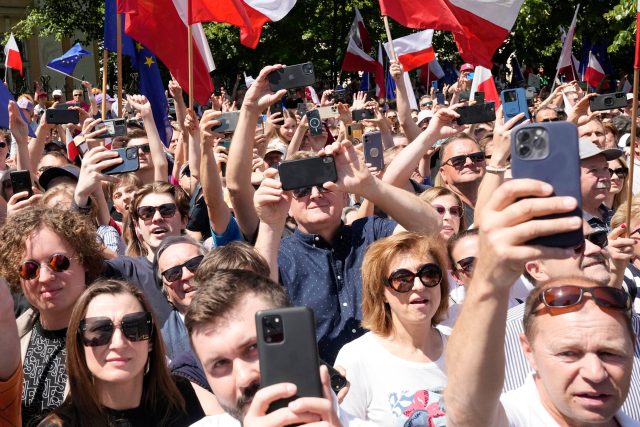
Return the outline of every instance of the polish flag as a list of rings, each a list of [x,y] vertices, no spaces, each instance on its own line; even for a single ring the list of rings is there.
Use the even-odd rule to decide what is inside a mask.
[[[255,49],[259,41],[264,24],[271,21],[276,22],[285,17],[296,4],[296,0],[191,0],[192,14],[192,22],[222,22],[231,24],[240,28],[240,39],[243,46]]]
[[[589,85],[596,88],[605,77],[605,73],[601,65],[595,55],[590,51],[588,65],[586,69],[585,76],[585,80]]]
[[[389,16],[402,25],[413,29],[429,29],[451,31],[458,46],[459,52],[465,62],[492,67],[492,56],[497,49],[504,41],[510,32],[524,0],[435,0],[427,1],[405,0],[379,0],[382,16]]]
[[[435,59],[435,54],[432,45],[433,30],[426,30],[393,40],[393,46],[399,61],[402,65],[405,72],[408,72]],[[386,41],[385,49],[390,52],[390,47]]]
[[[564,37],[563,46],[557,66],[558,75],[564,74],[569,81],[578,80],[577,71],[573,54],[572,53],[572,45],[575,33],[576,23],[580,5],[578,5],[575,10],[571,24],[567,33]]]
[[[17,43],[12,33],[7,43],[4,48],[5,60],[5,68],[11,68],[19,71],[21,76],[23,75],[23,69],[22,62],[20,54]]]
[[[375,73],[377,68],[376,61],[366,52],[370,52],[371,46],[369,37],[358,9],[356,7],[356,13],[348,37],[348,44],[341,68],[344,71],[363,71]]]
[[[640,28],[640,0],[638,0],[637,7],[637,15],[636,38],[636,47],[635,52],[634,69],[640,69],[640,31],[637,29]]]
[[[356,5],[355,10],[355,17],[349,32],[348,38],[355,38],[358,45],[362,47],[363,51],[370,54],[372,47],[372,43],[370,37],[366,28],[361,14],[359,10]]]
[[[376,96],[380,99],[386,97],[385,70],[384,72],[384,60],[382,48],[382,45],[379,41],[378,50],[377,65],[375,73],[375,80],[377,88],[376,91]]]
[[[482,66],[476,66],[470,92],[470,99],[474,99],[475,92],[484,92],[485,96],[485,101],[491,101],[495,102],[495,109],[497,110],[501,104],[499,95],[496,88],[494,79],[490,70]]]
[[[440,80],[446,75],[438,62],[435,58],[427,64],[423,65],[420,71],[420,81],[428,90],[431,82]]]
[[[70,128],[68,127],[67,126],[66,133],[66,141],[67,155],[69,159],[73,162],[79,155],[79,151],[73,140],[73,135]]]

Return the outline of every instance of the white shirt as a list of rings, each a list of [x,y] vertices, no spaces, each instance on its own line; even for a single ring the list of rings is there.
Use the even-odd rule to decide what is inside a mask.
[[[198,421],[189,427],[242,427],[239,421],[226,413],[220,414],[207,416]]]

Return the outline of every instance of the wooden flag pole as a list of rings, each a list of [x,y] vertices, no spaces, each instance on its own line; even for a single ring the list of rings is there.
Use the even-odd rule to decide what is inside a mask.
[[[390,28],[387,16],[383,16],[384,23],[387,37],[389,42],[391,57],[394,61],[397,61],[397,55],[396,55],[392,37],[391,34]]]
[[[123,117],[122,110],[123,101],[122,98],[123,94],[122,87],[122,22],[122,14],[118,13],[116,15],[117,24],[116,22],[117,32],[117,88],[118,86],[117,95],[117,109],[118,117]]]
[[[640,69],[634,67],[632,112],[631,119],[630,150],[629,173],[627,179],[627,199],[625,220],[626,228],[625,235],[628,239],[630,233],[631,213],[631,204],[633,197],[633,186],[634,166],[635,158],[636,138],[638,103],[638,88],[640,76]]]
[[[103,64],[102,87],[102,103],[101,107],[102,113],[102,119],[106,121],[106,88],[107,84],[108,56],[108,50],[104,49],[103,52]]]
[[[188,87],[189,97],[189,108],[193,111],[193,48],[192,25],[192,19],[191,0],[188,0],[187,4],[188,10],[188,69],[188,81],[189,89]]]

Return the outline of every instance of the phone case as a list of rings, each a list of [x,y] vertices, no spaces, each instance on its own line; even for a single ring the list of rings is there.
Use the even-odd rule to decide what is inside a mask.
[[[363,130],[362,125],[357,123],[352,123],[354,124],[347,125],[347,131],[348,137],[353,143],[353,145],[357,145],[361,143],[362,141]]]
[[[112,138],[121,136],[125,136],[127,132],[125,120],[120,118],[117,119],[105,120],[97,125],[96,126],[96,131],[102,127],[107,127],[108,129],[106,133],[96,136],[96,138]]]
[[[352,113],[352,119],[355,121],[359,121],[369,119],[373,119],[375,118],[375,114],[373,110],[372,109],[368,109],[364,109],[353,110]]]
[[[364,135],[363,140],[365,160],[366,163],[369,163],[379,171],[384,169],[384,150],[382,142],[382,137],[380,132],[371,132]]]
[[[337,173],[334,159],[331,155],[330,156],[316,157],[281,162],[278,168],[280,179],[283,189],[287,191],[300,188],[315,186],[319,186],[326,182],[333,182],[337,181]]]
[[[492,101],[488,103],[478,104],[460,107],[455,110],[460,116],[457,120],[460,125],[467,124],[482,123],[494,121],[496,117],[495,114],[495,105]]]
[[[261,387],[287,382],[297,384],[297,393],[293,397],[273,402],[269,408],[269,412],[286,406],[290,402],[300,397],[322,397],[322,386],[319,374],[319,361],[315,333],[315,322],[312,310],[307,307],[291,307],[256,312],[257,341],[260,367]],[[267,337],[279,335],[280,342],[267,342]],[[279,316],[280,321],[276,323],[273,316]]]
[[[80,121],[79,117],[79,113],[77,110],[59,109],[52,109],[50,108],[46,110],[46,122],[49,124],[64,124],[71,123],[76,124]]]
[[[224,113],[216,119],[222,124],[212,130],[214,130],[219,133],[230,133],[236,130],[239,117],[239,112],[228,112]]]
[[[274,71],[268,75],[268,79],[270,88],[274,93],[282,89],[289,89],[309,86],[316,83],[316,79],[313,65],[310,61],[306,63],[293,65]]]
[[[320,113],[318,110],[312,110],[306,112],[309,128],[309,133],[314,136],[322,135],[322,123]]]
[[[320,117],[322,120],[334,117],[338,117],[339,115],[337,108],[337,106],[333,105],[329,105],[331,106],[325,106],[317,108],[318,113],[319,111]]]
[[[31,197],[33,194],[32,184],[31,179],[30,172],[26,170],[21,170],[17,171],[10,171],[10,178],[14,194],[21,192],[27,191],[29,193],[27,197]]]
[[[580,186],[580,167],[578,137],[577,127],[572,123],[564,122],[551,122],[549,123],[537,123],[520,127],[512,135],[512,151],[511,156],[513,178],[530,178],[546,182],[552,185],[556,196],[570,196],[576,198],[579,206],[573,211],[565,214],[545,216],[540,218],[549,219],[564,216],[582,216],[582,202]],[[522,157],[518,152],[518,143],[520,136],[523,132],[530,132],[541,128],[548,132],[548,155],[538,160],[530,160]],[[584,241],[582,228],[569,233],[565,233],[537,238],[528,243],[547,246],[568,248],[577,246]]]
[[[501,100],[503,108],[504,118],[505,122],[516,116],[521,112],[525,114],[525,119],[529,119],[530,117],[527,103],[526,92],[524,88],[518,88],[514,89],[509,89],[501,92]]]
[[[113,175],[135,171],[139,169],[139,165],[138,148],[134,146],[130,147],[122,148],[115,150],[123,161],[122,163],[112,167],[104,170],[103,173],[109,175]]]
[[[619,92],[611,94],[599,95],[589,100],[590,108],[591,111],[600,111],[613,109],[622,108],[626,107],[627,103],[626,93],[622,92]]]

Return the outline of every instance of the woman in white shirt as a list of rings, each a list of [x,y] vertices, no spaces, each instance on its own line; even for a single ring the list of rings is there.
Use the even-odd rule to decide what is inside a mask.
[[[377,241],[368,248],[362,267],[363,300],[362,311],[362,325],[371,331],[343,347],[337,356],[336,365],[345,368],[351,388],[340,407],[355,416],[383,426],[445,426],[446,420],[442,397],[446,382],[444,363],[446,337],[434,326],[447,314],[448,304],[447,261],[443,249],[444,245],[440,236],[427,236],[406,232]]]

